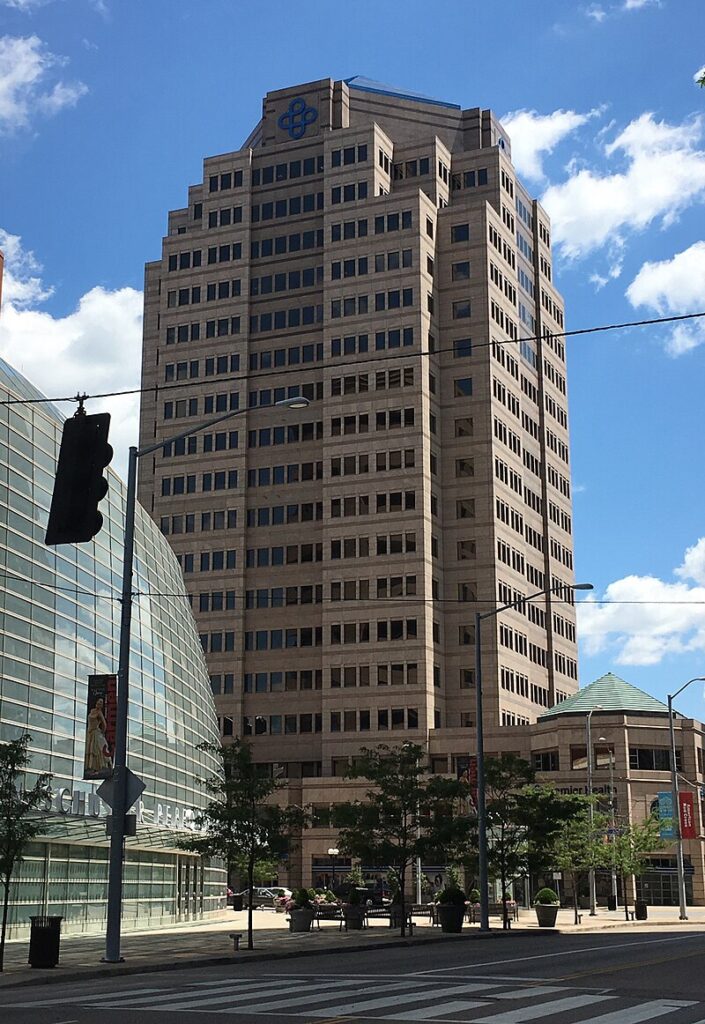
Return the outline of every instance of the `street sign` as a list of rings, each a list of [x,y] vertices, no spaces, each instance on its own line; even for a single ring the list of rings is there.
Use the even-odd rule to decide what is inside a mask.
[[[146,784],[128,768],[126,768],[126,810],[129,810],[140,797],[146,788]],[[114,805],[114,779],[106,779],[97,790],[97,794],[111,809]]]
[[[553,871],[552,876],[553,880],[558,881],[562,880],[562,872],[558,871]]]

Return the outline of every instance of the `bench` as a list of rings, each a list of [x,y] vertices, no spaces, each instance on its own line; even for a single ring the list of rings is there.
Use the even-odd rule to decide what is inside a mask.
[[[393,916],[389,907],[381,908],[371,907],[366,909],[366,923],[369,924],[370,919],[388,919],[390,928],[399,926],[400,924],[398,911]],[[412,909],[406,908],[406,924],[410,935],[413,935],[414,923],[412,917]]]
[[[242,937],[242,933],[229,933],[229,938],[233,939],[234,950],[235,952],[239,951],[240,942]]]
[[[314,918],[319,930],[321,921],[335,921],[339,922],[339,930],[342,930],[345,919],[341,908],[336,906],[323,906],[316,907]]]
[[[507,914],[509,921],[519,922],[519,908],[517,902],[508,902],[507,907]],[[467,916],[470,923],[476,923],[480,918],[480,909],[479,905],[469,905],[467,909]],[[498,916],[503,918],[504,914],[503,903],[489,903],[488,912],[490,916]]]

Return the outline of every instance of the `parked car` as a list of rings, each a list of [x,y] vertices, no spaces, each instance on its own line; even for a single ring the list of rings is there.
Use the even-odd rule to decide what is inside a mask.
[[[283,897],[291,897],[291,890],[285,887],[275,886],[271,887],[255,887],[253,891],[253,909],[268,908],[275,908],[277,900]],[[249,891],[246,889],[239,893],[243,900],[243,907],[248,907]]]

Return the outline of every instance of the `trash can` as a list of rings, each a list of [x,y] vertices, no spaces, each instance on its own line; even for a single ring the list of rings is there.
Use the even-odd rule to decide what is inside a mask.
[[[617,898],[613,895],[608,895],[607,900],[607,907],[609,911],[615,911],[617,908]]]
[[[61,923],[64,917],[58,916],[34,916],[30,918],[31,925],[28,963],[33,968],[54,968],[59,961]]]
[[[242,894],[234,894],[231,899],[232,899],[232,907],[235,912],[242,911],[243,909],[243,898]]]
[[[648,914],[647,907],[647,903],[643,900],[635,900],[635,920],[647,920]]]

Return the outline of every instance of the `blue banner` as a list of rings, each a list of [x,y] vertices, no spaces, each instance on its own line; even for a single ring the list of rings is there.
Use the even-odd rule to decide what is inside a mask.
[[[675,836],[673,799],[671,791],[662,791],[658,793],[659,817],[660,823],[660,837],[663,839],[673,839]]]

